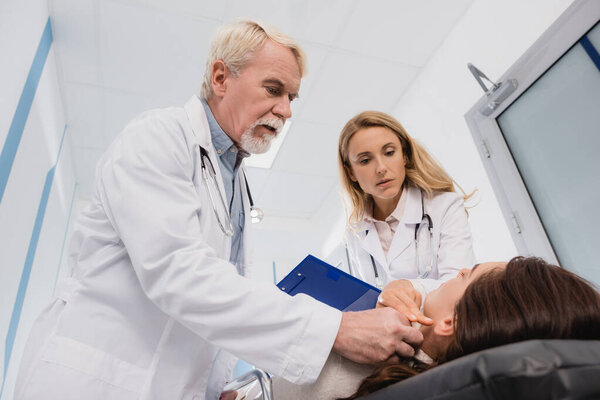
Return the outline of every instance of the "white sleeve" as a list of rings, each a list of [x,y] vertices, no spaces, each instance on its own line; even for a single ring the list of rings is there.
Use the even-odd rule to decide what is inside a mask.
[[[438,279],[410,279],[415,289],[421,292],[423,298],[428,293],[440,286],[443,282],[455,277],[462,268],[472,268],[475,263],[475,257],[472,244],[472,238],[467,216],[462,197],[454,193],[442,194],[447,197],[451,197],[450,201],[443,203],[447,206],[442,212],[440,221],[439,236],[439,242],[437,254],[437,267],[439,275]]]
[[[205,241],[213,232],[202,232],[200,220],[201,213],[213,213],[211,204],[202,204],[192,180],[194,171],[193,158],[183,132],[182,119],[163,112],[147,115],[129,125],[99,166],[100,195],[108,216],[124,244],[143,290],[150,300],[165,313],[206,340],[259,367],[297,383],[311,382],[316,379],[333,345],[341,319],[341,312],[303,295],[292,297],[279,291],[274,285],[250,280],[238,275],[234,266],[221,258]]]

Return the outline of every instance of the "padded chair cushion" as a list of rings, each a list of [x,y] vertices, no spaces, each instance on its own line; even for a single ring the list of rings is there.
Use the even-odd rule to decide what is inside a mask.
[[[442,365],[426,372],[378,391],[362,398],[366,400],[395,399],[403,400],[410,399],[462,400],[475,399],[583,399],[600,398],[600,341],[558,340],[532,340],[498,347],[472,354]]]

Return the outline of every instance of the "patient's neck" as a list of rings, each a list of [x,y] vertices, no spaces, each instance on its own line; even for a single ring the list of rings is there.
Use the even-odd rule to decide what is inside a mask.
[[[420,330],[422,333],[424,338],[423,343],[421,350],[434,361],[438,361],[440,357],[446,350],[448,346],[449,342],[449,338],[435,334],[434,329],[429,326],[421,326]]]

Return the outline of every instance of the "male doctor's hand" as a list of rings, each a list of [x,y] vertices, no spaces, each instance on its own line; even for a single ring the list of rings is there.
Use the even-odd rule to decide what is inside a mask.
[[[415,289],[412,283],[406,279],[393,281],[386,285],[379,296],[376,308],[387,307],[391,307],[405,315],[412,322],[417,322],[423,325],[433,325],[433,320],[425,316],[420,310],[422,299],[421,293]]]
[[[356,312],[343,312],[339,330],[332,350],[345,357],[358,363],[369,364],[374,364],[387,361],[398,361],[402,357],[412,357],[415,353],[415,349],[422,344],[423,337],[420,331],[411,327],[408,319],[402,314],[391,308],[382,308]]]

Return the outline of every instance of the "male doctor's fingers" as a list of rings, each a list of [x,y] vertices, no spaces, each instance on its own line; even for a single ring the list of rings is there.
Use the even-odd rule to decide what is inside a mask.
[[[382,308],[356,312],[346,312],[342,314],[342,319],[336,339],[332,350],[355,362],[372,364],[386,361],[395,354],[405,357],[410,357],[414,355],[414,348],[422,345],[423,335],[416,329],[410,327],[408,319],[402,314],[391,308]]]
[[[391,307],[403,314],[412,322],[418,322],[423,325],[432,325],[433,321],[422,313],[420,309],[421,301],[421,294],[415,289],[410,281],[406,280],[396,280],[387,284],[378,298],[377,307]]]

